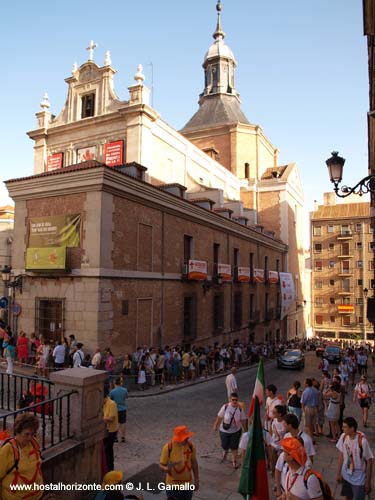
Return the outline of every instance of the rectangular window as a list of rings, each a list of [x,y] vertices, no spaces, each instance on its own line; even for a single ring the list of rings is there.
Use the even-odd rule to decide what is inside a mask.
[[[196,296],[184,296],[184,305],[183,316],[184,320],[183,327],[183,339],[184,343],[190,343],[196,336]]]
[[[254,294],[250,294],[249,299],[249,319],[254,319],[255,305],[255,298]]]
[[[43,339],[56,341],[61,339],[64,331],[63,323],[64,299],[46,298],[36,298],[36,308],[35,331],[39,337],[43,337]]]
[[[250,269],[250,276],[251,280],[253,279],[254,275],[254,253],[250,253],[249,257],[250,257],[249,263]]]
[[[323,281],[321,280],[316,280],[315,283],[315,289],[322,289],[323,285]]]
[[[343,260],[341,266],[341,272],[344,273],[349,273],[350,265],[349,260]]]
[[[329,284],[330,286],[334,286],[335,284],[335,280],[334,279],[330,279],[329,282]]]
[[[322,325],[323,323],[323,315],[316,315],[315,317],[315,321],[316,325]]]
[[[369,242],[369,251],[372,252],[374,251],[374,242]]]
[[[359,305],[363,305],[364,301],[363,302],[363,297],[357,297],[356,300],[356,304]]]
[[[316,307],[320,307],[324,304],[324,300],[323,297],[316,297],[315,300],[315,305]]]
[[[351,301],[350,297],[343,297],[342,300],[342,304],[345,305],[350,305]]]
[[[371,279],[370,282],[370,288],[373,289],[375,288],[375,280],[373,279]]]
[[[278,259],[276,259],[276,272],[279,272],[280,268],[279,270],[280,266],[280,260]]]
[[[233,251],[233,266],[235,267],[239,266],[239,250],[238,248],[234,248]]]
[[[342,325],[345,326],[350,326],[351,324],[351,322],[350,315],[343,315],[342,318]]]
[[[335,246],[335,244],[333,243],[329,243],[329,250],[334,250]]]
[[[363,324],[363,316],[358,316],[358,324]]]
[[[335,298],[334,297],[330,297],[330,304],[335,304]]]
[[[351,234],[350,226],[347,224],[343,225],[341,225],[341,235],[346,236],[350,236]]]
[[[237,328],[241,327],[242,323],[242,293],[235,293],[234,296],[234,300],[233,319],[234,327]]]
[[[350,292],[350,279],[348,278],[344,278],[342,281],[342,291],[346,292]]]
[[[335,323],[336,317],[334,316],[330,316],[330,321],[331,323]]]
[[[362,242],[356,242],[356,247],[358,250],[362,249]]]
[[[355,228],[356,228],[356,232],[361,232],[362,228],[362,224],[360,223],[356,223]]]
[[[341,246],[341,255],[349,255],[350,251],[349,243],[343,243]]]
[[[334,231],[334,226],[332,225],[328,225],[327,228],[327,233],[333,233]]]
[[[315,243],[314,246],[314,252],[317,253],[321,253],[322,251],[322,244],[320,243]]]
[[[313,235],[316,236],[321,236],[322,232],[322,230],[321,226],[313,226]]]
[[[357,263],[357,268],[363,268],[363,262],[362,260],[358,260]]]
[[[222,293],[218,293],[214,295],[213,312],[214,331],[216,331],[220,330],[224,328],[224,294]]]
[[[362,279],[358,279],[357,281],[357,285],[359,286],[363,286],[363,280]]]
[[[370,261],[369,262],[369,270],[374,270],[374,261],[372,260]]]
[[[95,93],[91,93],[93,94],[89,94],[82,96],[81,101],[81,118],[91,117],[94,116],[95,112]]]
[[[322,261],[315,261],[315,271],[322,271],[323,268]]]
[[[192,236],[184,234],[184,262],[187,263],[192,257],[192,240],[193,240]]]
[[[330,260],[329,263],[329,268],[332,269],[334,268],[334,264],[335,264],[334,260]]]
[[[218,275],[218,266],[220,254],[220,244],[216,243],[214,243],[213,246],[213,275],[216,279]]]

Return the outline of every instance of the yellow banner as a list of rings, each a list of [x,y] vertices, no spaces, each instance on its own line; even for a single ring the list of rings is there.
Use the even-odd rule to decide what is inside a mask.
[[[26,255],[26,270],[59,269],[66,269],[66,247],[47,247],[45,248],[28,248]]]
[[[29,218],[29,242],[28,247],[32,248],[59,247],[80,247],[80,242],[81,214],[75,214],[73,215],[69,215],[49,216],[33,218]]]

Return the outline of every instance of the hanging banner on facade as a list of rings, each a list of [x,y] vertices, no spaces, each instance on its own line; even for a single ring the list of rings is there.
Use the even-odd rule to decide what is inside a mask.
[[[92,160],[96,160],[96,146],[92,146],[83,148],[77,150],[77,163],[79,163]]]
[[[124,141],[118,141],[104,144],[104,164],[108,166],[117,166],[123,164],[123,159]]]
[[[253,281],[257,283],[264,283],[264,270],[262,269],[254,268],[253,277]]]
[[[189,260],[188,267],[188,279],[191,280],[203,280],[207,279],[207,262],[205,261],[193,260]]]
[[[276,271],[269,271],[268,274],[268,279],[269,283],[276,284],[279,282],[279,273]]]
[[[218,263],[217,266],[217,272],[219,276],[221,276],[223,282],[228,282],[232,281],[231,266],[230,264],[226,264]]]
[[[36,248],[53,247],[80,247],[81,214],[75,214],[73,215],[69,215],[51,216],[32,218],[29,219],[29,238],[28,247]]]
[[[281,307],[280,320],[287,316],[291,306],[296,300],[295,293],[295,289],[294,285],[293,276],[291,273],[281,273],[280,271],[279,276],[280,280],[281,298]]]
[[[239,282],[249,282],[250,280],[250,268],[248,267],[238,267],[237,280]]]
[[[66,247],[44,247],[42,248],[27,248],[26,255],[26,270],[61,269],[66,269]]]
[[[338,312],[341,313],[354,313],[354,306],[352,305],[338,305]]]
[[[47,172],[62,168],[63,166],[63,153],[61,152],[62,153],[58,153],[51,155],[47,156],[47,163],[46,170]]]

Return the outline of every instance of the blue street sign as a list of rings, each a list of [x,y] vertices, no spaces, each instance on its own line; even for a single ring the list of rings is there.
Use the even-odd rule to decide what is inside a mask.
[[[8,306],[8,298],[4,297],[1,297],[0,300],[0,309],[6,309]]]

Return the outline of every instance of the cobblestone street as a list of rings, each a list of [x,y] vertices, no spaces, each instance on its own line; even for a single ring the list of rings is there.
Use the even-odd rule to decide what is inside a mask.
[[[233,471],[230,462],[220,464],[221,451],[218,433],[214,433],[212,429],[214,420],[219,409],[226,400],[225,377],[220,377],[213,380],[155,396],[137,397],[132,392],[128,407],[127,443],[115,445],[115,467],[124,470],[126,479],[152,465],[158,463],[162,446],[171,439],[172,429],[178,425],[187,425],[195,434],[192,440],[197,445],[200,470],[200,489],[193,498],[204,500],[233,500],[243,498],[236,492],[240,475],[240,469]],[[306,376],[321,377],[318,368],[320,359],[313,353],[306,353],[306,366],[304,371],[277,370],[275,361],[265,364],[265,384],[274,383],[278,389],[278,393],[284,396],[294,380],[303,381]],[[313,466],[319,471],[323,471],[334,492],[337,459],[338,455],[334,445],[325,438],[317,438],[317,456]],[[253,390],[256,374],[256,366],[239,371],[237,375],[241,400],[245,401],[247,408]],[[359,421],[359,429],[362,430],[359,406],[352,403],[353,391],[351,387],[346,400],[345,416],[354,416]],[[366,434],[373,444],[375,419],[371,408],[369,420],[370,428],[366,429]],[[370,365],[369,372],[369,383],[374,384],[374,369]],[[162,493],[158,495],[146,493],[144,498],[164,498]],[[324,431],[329,431],[327,422]],[[144,477],[145,482],[149,479]]]

